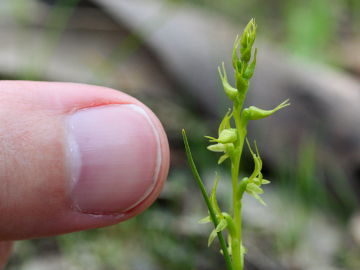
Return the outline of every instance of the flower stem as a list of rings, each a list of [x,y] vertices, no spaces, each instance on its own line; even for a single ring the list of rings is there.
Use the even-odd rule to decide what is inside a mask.
[[[233,211],[234,221],[236,229],[236,233],[234,241],[232,243],[232,257],[235,270],[243,270],[244,254],[242,250],[242,212],[241,214],[242,207],[241,198],[238,197],[239,174],[240,163],[246,134],[246,122],[242,121],[241,116],[241,112],[243,101],[244,100],[240,100],[240,102],[235,103],[233,108],[234,114],[233,113],[234,118],[235,126],[238,133],[238,140],[235,146],[234,155],[232,159],[232,164],[231,173],[233,189]]]

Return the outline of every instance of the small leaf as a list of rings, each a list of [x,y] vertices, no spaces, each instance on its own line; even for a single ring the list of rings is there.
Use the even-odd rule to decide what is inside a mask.
[[[254,193],[250,194],[263,205],[266,206],[268,205],[264,202],[264,201],[258,194]]]
[[[216,172],[216,174],[212,190],[210,195],[210,199],[215,198],[216,198],[216,193],[218,185],[220,178],[218,174]]]
[[[221,219],[217,226],[215,230],[217,231],[215,232],[219,232],[225,229],[227,226],[228,225],[226,219],[222,218],[224,219]]]
[[[198,223],[201,224],[205,224],[211,222],[212,222],[211,218],[212,217],[209,216],[205,217],[199,220]]]
[[[254,183],[249,183],[248,185],[247,183],[246,190],[247,192],[251,194],[255,193],[258,194],[262,194],[264,193],[263,189],[259,187],[259,186]]]
[[[240,40],[238,35],[237,35],[235,40],[234,42],[232,56],[232,61],[233,67],[236,71],[237,69],[239,61],[240,63],[239,58],[237,52],[239,45]]]
[[[264,185],[269,184],[272,182],[266,179],[262,179],[261,182],[262,185],[266,184]]]
[[[216,237],[217,235],[217,233],[215,229],[213,230],[212,231],[208,239],[208,247],[210,247],[210,246]]]
[[[254,168],[253,172],[249,178],[249,182],[252,182],[257,176],[261,175],[262,178],[261,170],[262,168],[262,162],[260,156],[258,155],[258,151],[256,143],[255,142],[256,150],[257,154],[255,154],[250,145],[249,141],[246,139],[247,144],[250,152],[253,158],[254,162]]]
[[[217,216],[218,217],[222,217],[222,214],[217,201],[216,194],[217,189],[219,180],[220,180],[220,178],[216,173],[216,175],[213,187],[211,193],[209,200],[210,198],[210,203],[213,208],[215,213]]]
[[[229,159],[229,155],[227,154],[222,155],[219,159],[218,162],[218,164],[219,164],[223,163],[228,157]]]
[[[221,131],[225,129],[227,129],[231,127],[230,124],[230,120],[232,116],[231,110],[229,109],[227,113],[226,113],[219,126],[218,133],[219,136],[221,132]]]
[[[205,138],[209,140],[209,142],[215,142],[218,140],[216,138],[209,136],[204,136]]]

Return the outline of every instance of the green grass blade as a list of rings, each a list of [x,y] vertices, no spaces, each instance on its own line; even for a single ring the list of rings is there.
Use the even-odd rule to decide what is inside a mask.
[[[185,130],[183,128],[182,133],[182,134],[189,166],[190,166],[195,179],[200,189],[207,206],[209,211],[210,216],[213,222],[215,229],[218,225],[218,223],[216,215],[214,210],[212,206],[211,205],[209,197],[207,193],[204,185],[198,172],[191,153],[188,141]],[[223,254],[226,262],[227,268],[229,270],[233,270],[231,260],[222,232],[217,232],[217,234]]]

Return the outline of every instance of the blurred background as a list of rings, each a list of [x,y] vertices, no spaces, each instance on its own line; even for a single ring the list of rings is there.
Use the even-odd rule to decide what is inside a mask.
[[[198,220],[208,213],[186,163],[180,131],[183,127],[187,130],[194,156],[206,184],[211,186],[216,170],[221,176],[218,198],[225,209],[229,206],[229,177],[226,165],[221,168],[216,165],[217,156],[205,150],[206,142],[202,135],[215,135],[220,117],[226,112],[228,105],[217,74],[217,66],[223,61],[230,63],[232,46],[235,37],[252,17],[256,18],[259,30],[256,45],[259,49],[258,64],[249,93],[248,104],[270,109],[288,97],[293,105],[267,119],[251,123],[249,137],[257,140],[265,164],[264,175],[273,182],[263,196],[269,207],[263,207],[251,198],[246,198],[244,210],[244,242],[247,249],[246,270],[321,270],[360,269],[360,0],[257,0],[253,1],[229,0],[224,1],[212,0],[12,0],[0,2],[0,79],[66,81],[103,85],[121,90],[140,99],[158,115],[168,134],[171,150],[171,168],[168,180],[160,197],[148,211],[133,219],[115,226],[55,237],[18,242],[6,270],[19,270],[83,270],[201,270],[226,269],[217,243],[207,249],[207,238],[212,226],[197,224]],[[249,157],[245,155],[241,173],[245,175],[250,172],[253,166]]]

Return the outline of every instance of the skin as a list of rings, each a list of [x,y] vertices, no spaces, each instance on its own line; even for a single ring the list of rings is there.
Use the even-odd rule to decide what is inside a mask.
[[[0,270],[4,266],[11,252],[11,247],[14,240],[18,240],[55,235],[94,228],[112,225],[133,217],[145,210],[158,196],[168,173],[169,163],[169,151],[167,137],[157,117],[144,105],[134,98],[119,91],[103,87],[80,84],[48,82],[10,81],[0,81],[0,221]],[[149,195],[137,206],[120,215],[90,215],[74,210],[69,194],[69,183],[64,146],[66,142],[64,119],[69,114],[80,109],[113,104],[134,104],[143,108],[153,123],[159,135],[162,160],[155,187]]]

